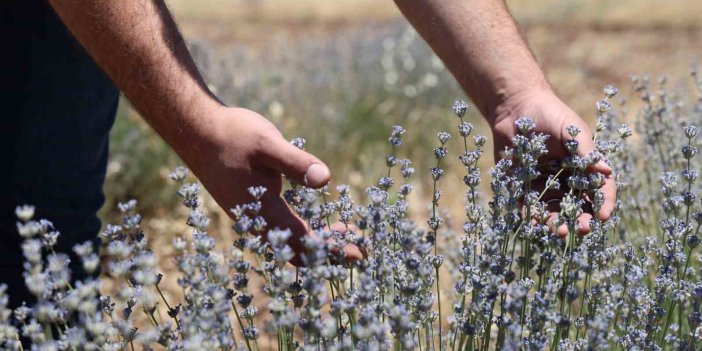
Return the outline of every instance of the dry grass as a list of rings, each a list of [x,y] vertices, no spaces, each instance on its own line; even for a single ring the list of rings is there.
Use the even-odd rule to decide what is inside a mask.
[[[664,2],[652,0],[623,0],[614,2],[605,0],[513,0],[508,3],[513,14],[522,27],[526,37],[554,86],[577,111],[587,115],[596,92],[606,81],[625,86],[630,74],[645,72],[678,76],[700,59],[702,48],[699,43],[702,32],[698,14],[702,12],[702,2],[694,0],[673,0]],[[223,50],[234,45],[246,45],[252,49],[266,49],[268,42],[324,33],[333,37],[338,31],[367,23],[399,19],[401,15],[392,1],[362,0],[317,1],[311,0],[169,0],[168,2],[186,37],[206,40]]]
[[[186,36],[198,37],[226,47],[231,45],[243,43],[258,47],[264,46],[269,40],[282,38],[335,31],[354,26],[366,21],[381,21],[401,16],[392,1],[362,0],[341,0],[327,1],[305,0],[207,0],[200,1],[183,0],[166,0]]]
[[[694,0],[672,0],[663,2],[652,0],[622,0],[618,1],[600,0],[572,0],[568,1],[552,0],[537,0],[533,1],[519,0],[507,1],[514,16],[523,24],[531,25],[548,24],[586,25],[591,26],[604,25],[653,27],[661,25],[694,26],[698,25],[699,19],[697,15],[702,9],[702,3]]]
[[[326,1],[304,0],[166,0],[187,35],[204,36],[219,43],[231,43],[235,41],[249,42],[270,39],[271,35],[283,35],[323,29],[336,30],[370,21],[380,21],[402,17],[392,0],[344,0]],[[607,27],[628,27],[632,26],[650,28],[674,26],[683,27],[699,27],[699,14],[702,10],[702,2],[694,0],[671,0],[663,2],[654,0],[622,0],[618,1],[602,0],[509,0],[508,4],[512,13],[523,26],[553,25]]]

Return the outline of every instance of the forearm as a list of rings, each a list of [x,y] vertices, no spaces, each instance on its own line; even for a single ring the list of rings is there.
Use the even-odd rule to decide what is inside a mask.
[[[52,5],[71,32],[98,64],[110,77],[142,115],[181,156],[185,153],[197,153],[202,135],[209,132],[208,112],[218,107],[218,102],[210,93],[191,58],[180,34],[163,1],[139,0],[80,1],[74,0],[49,0]]]
[[[513,96],[534,89],[549,89],[548,84],[533,56],[524,42],[512,18],[508,12],[502,0],[481,0],[477,1],[455,0],[394,0],[402,12],[442,60],[483,114],[489,121],[494,117],[496,108],[503,102]]]

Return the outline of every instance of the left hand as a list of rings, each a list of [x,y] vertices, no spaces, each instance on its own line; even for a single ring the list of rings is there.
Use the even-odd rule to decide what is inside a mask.
[[[584,157],[595,150],[592,131],[584,121],[549,89],[536,89],[529,91],[524,91],[513,95],[498,106],[495,110],[491,120],[491,127],[493,132],[495,156],[496,160],[500,158],[499,153],[507,146],[511,146],[513,137],[517,132],[515,121],[521,117],[528,117],[534,119],[536,126],[534,132],[546,134],[550,136],[546,144],[548,152],[540,162],[546,164],[553,160],[561,160],[569,155],[564,145],[567,140],[573,139],[565,129],[569,126],[575,126],[581,131],[575,139],[580,143],[576,152],[578,156]],[[585,212],[578,218],[579,228],[579,234],[584,235],[590,232],[590,221],[594,215],[601,220],[607,220],[615,208],[617,192],[616,184],[612,176],[612,169],[602,160],[586,169],[588,173],[598,172],[603,174],[606,178],[601,190],[604,196],[604,203],[599,212],[593,214]],[[564,184],[560,191],[547,191],[545,197],[541,200],[550,204],[549,209],[552,218],[560,211],[559,203],[564,194]],[[567,236],[568,230],[564,223],[556,229],[556,233],[561,237]],[[536,191],[542,190],[546,180],[541,178],[534,182],[537,186]],[[538,189],[539,183],[542,189]]]

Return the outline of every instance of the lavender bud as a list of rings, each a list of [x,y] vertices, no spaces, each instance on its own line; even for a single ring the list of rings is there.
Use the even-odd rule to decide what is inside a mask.
[[[694,170],[686,170],[688,169],[681,171],[681,177],[689,183],[691,183],[695,182],[698,177],[698,172]]]
[[[611,98],[615,96],[618,92],[618,89],[614,86],[610,84],[608,85],[606,85],[603,90],[606,97]]]
[[[566,195],[561,202],[560,206],[562,212],[567,218],[571,219],[575,219],[580,213],[580,205],[578,201],[570,195]]]
[[[521,133],[525,135],[531,132],[535,127],[535,123],[533,119],[526,117],[519,117],[515,122],[515,124],[517,128]]]
[[[415,172],[415,169],[412,167],[404,167],[404,165],[401,169],[401,172],[404,178],[407,179]]]
[[[690,139],[695,138],[699,131],[699,128],[693,125],[689,125],[684,128],[685,135],[686,135],[688,139]]]
[[[574,138],[578,136],[581,131],[579,128],[573,125],[569,125],[571,126],[566,127],[566,130],[569,135]]]
[[[603,99],[596,102],[596,107],[597,111],[601,113],[605,113],[611,110],[612,108],[612,106],[610,102],[604,99]]]
[[[565,147],[569,154],[573,155],[576,154],[579,143],[577,140],[573,139],[570,139],[565,142]]]
[[[293,138],[290,142],[291,144],[299,149],[304,150],[306,142],[306,141],[304,138],[300,137],[295,137],[297,138]]]
[[[434,181],[438,181],[443,175],[444,174],[444,170],[438,167],[432,167],[431,169],[432,177]]]
[[[391,136],[393,137],[402,138],[400,137],[406,133],[406,131],[403,127],[399,126],[395,125],[397,126],[393,126],[392,129]]]
[[[437,136],[439,140],[442,145],[446,143],[451,137],[451,134],[446,132],[439,132],[437,135]]]
[[[250,294],[242,293],[236,297],[236,299],[240,306],[244,309],[248,308],[254,297]]]
[[[436,231],[443,222],[443,218],[436,216],[438,217],[431,217],[428,222],[429,227],[434,231]]]
[[[443,158],[447,156],[448,152],[446,148],[444,147],[436,147],[438,148],[434,148],[434,155],[437,160],[443,159]]]
[[[394,180],[390,177],[383,177],[379,179],[378,186],[384,190],[386,190],[386,191],[394,184]]]
[[[253,223],[253,230],[257,232],[261,232],[262,231],[266,228],[267,224],[267,223],[263,217],[257,216],[259,217],[255,217]]]
[[[254,186],[256,187],[251,187],[247,188],[247,191],[254,197],[256,201],[260,200],[267,190],[265,187],[261,186]]]
[[[472,174],[464,176],[463,180],[466,185],[472,188],[477,187],[479,184],[481,179],[479,173],[472,173]]]
[[[187,168],[180,166],[182,167],[178,167],[169,173],[168,175],[170,179],[179,183],[182,183],[188,175],[189,172]]]
[[[255,340],[258,338],[259,334],[258,328],[255,326],[249,326],[244,328],[243,333],[245,338],[251,340]]]
[[[384,191],[379,188],[375,187],[371,187],[371,188],[366,189],[366,191],[368,195],[371,202],[375,205],[379,205],[385,202],[388,198],[388,194]]]
[[[462,100],[458,101],[458,100],[454,102],[453,107],[453,111],[456,115],[457,117],[462,118],[463,118],[469,107],[469,105],[464,101]]]
[[[628,125],[624,124],[621,124],[617,129],[622,139],[625,139],[631,136],[632,135],[632,131],[631,129]]]
[[[692,158],[696,155],[697,151],[697,148],[693,146],[685,145],[687,146],[683,146],[682,151],[683,157],[688,160]]]
[[[588,186],[589,183],[587,177],[583,176],[573,175],[568,178],[568,185],[571,189],[580,190],[586,190]]]
[[[130,212],[134,210],[137,204],[137,202],[135,199],[131,199],[125,203],[118,203],[118,208],[121,212],[125,213]]]
[[[435,255],[437,256],[431,256],[429,259],[430,262],[435,269],[437,269],[443,264],[444,258],[444,257],[440,255]]]
[[[30,220],[34,217],[35,211],[35,207],[30,205],[20,205],[22,206],[17,206],[15,210],[15,214],[17,218],[24,222],[26,222]]]
[[[604,185],[605,180],[605,176],[602,174],[598,172],[589,175],[589,180],[591,187],[595,188],[599,188],[603,185]]]
[[[594,190],[594,196],[592,201],[593,205],[593,209],[597,212],[599,212],[605,200],[603,192],[599,189]]]
[[[350,192],[350,187],[347,185],[343,184],[336,187],[337,192],[342,196],[348,196]]]
[[[693,205],[695,201],[697,196],[694,193],[690,192],[683,192],[681,195],[683,199],[683,203],[688,207]]]
[[[466,137],[469,136],[473,129],[474,128],[473,125],[467,122],[462,122],[458,127],[459,133],[462,137]]]
[[[595,130],[598,132],[600,132],[607,128],[607,124],[600,118],[597,119]]]
[[[412,185],[408,184],[403,184],[400,188],[400,189],[399,193],[404,196],[405,196],[409,195],[412,191],[413,189]]]

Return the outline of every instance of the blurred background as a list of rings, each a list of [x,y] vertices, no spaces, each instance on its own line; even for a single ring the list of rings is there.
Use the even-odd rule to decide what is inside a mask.
[[[406,22],[391,0],[344,0],[326,1],[302,0],[168,0],[169,5],[189,45],[198,65],[212,89],[226,103],[250,108],[270,118],[288,138],[300,136],[307,140],[307,149],[328,163],[334,175],[332,185],[349,184],[358,192],[376,182],[385,168],[384,157],[389,151],[387,137],[392,125],[398,124],[408,128],[407,141],[398,156],[411,158],[418,172],[414,179],[417,199],[429,199],[431,179],[428,170],[434,162],[431,150],[437,144],[436,132],[446,130],[455,135],[457,122],[450,109],[453,100],[466,98],[440,62]],[[632,74],[669,75],[671,84],[685,84],[691,66],[699,62],[702,51],[701,0],[624,0],[614,1],[592,0],[513,0],[507,2],[540,64],[559,95],[589,122],[594,120],[594,101],[601,97],[602,86],[611,83],[619,87],[622,96],[633,96],[630,80]],[[121,105],[112,136],[111,153],[106,184],[107,201],[101,215],[107,222],[114,221],[116,202],[136,198],[151,230],[187,233],[186,229],[175,229],[167,219],[179,214],[174,185],[167,180],[167,172],[181,163],[178,158],[142,121],[125,100]],[[447,163],[449,177],[442,180],[441,187],[446,194],[441,205],[460,214],[463,208],[462,170],[455,157]],[[477,127],[477,132],[491,136],[477,112],[471,110],[470,119]],[[219,210],[215,227],[228,229],[228,222]],[[491,152],[486,152],[482,168],[485,173],[493,162]],[[450,144],[454,156],[458,153],[460,144]],[[418,215],[425,216],[426,208],[415,206]]]

